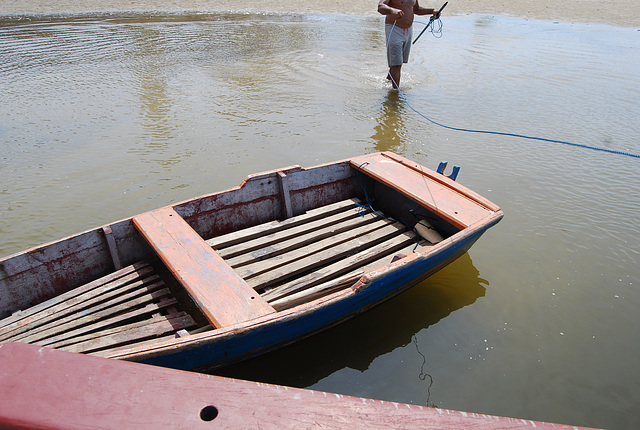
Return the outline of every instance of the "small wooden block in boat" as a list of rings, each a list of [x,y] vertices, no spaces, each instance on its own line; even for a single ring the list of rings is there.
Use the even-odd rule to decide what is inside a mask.
[[[415,224],[414,228],[420,236],[428,241],[433,244],[436,244],[444,240],[443,236],[436,230],[433,227],[427,220],[421,220]]]
[[[188,224],[172,207],[165,207],[133,217],[134,224],[155,250],[165,264],[190,295],[212,325],[219,328],[246,321],[275,312],[273,308],[252,289]]]

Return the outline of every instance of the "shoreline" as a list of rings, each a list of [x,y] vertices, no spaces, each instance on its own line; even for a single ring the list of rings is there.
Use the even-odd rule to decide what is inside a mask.
[[[0,18],[34,15],[62,15],[116,13],[227,13],[231,12],[250,13],[313,13],[342,14],[373,17],[377,16],[377,0],[352,0],[346,3],[335,0],[291,0],[284,2],[273,0],[256,1],[208,0],[150,0],[135,2],[128,0],[105,0],[97,6],[95,1],[83,0],[4,0],[0,6]],[[640,27],[640,0],[569,0],[561,2],[554,0],[513,0],[509,2],[497,0],[463,0],[449,3],[442,16],[478,14],[501,15],[529,19],[578,23],[598,23],[626,27]],[[442,0],[435,3],[422,1],[421,5],[427,7],[439,7]]]

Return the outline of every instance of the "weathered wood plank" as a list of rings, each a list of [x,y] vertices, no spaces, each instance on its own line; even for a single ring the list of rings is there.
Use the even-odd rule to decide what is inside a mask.
[[[151,245],[181,285],[185,288],[211,324],[217,327],[229,326],[275,312],[273,308],[254,291],[186,222],[172,207],[165,207],[133,217],[134,224]]]
[[[343,232],[330,237],[321,238],[302,247],[293,249],[287,253],[281,254],[265,260],[258,260],[244,266],[235,269],[246,280],[267,272],[276,270],[280,267],[312,255],[317,256],[318,263],[323,264],[320,259],[332,255],[331,253],[319,254],[320,252],[337,246],[343,243],[377,231],[379,229],[392,225],[392,221],[381,218],[375,218],[372,222]]]
[[[179,315],[189,315],[185,312],[174,312],[167,315],[153,315],[149,318],[142,320],[107,328],[100,329],[83,335],[74,336],[74,337],[61,340],[46,345],[51,348],[56,348],[68,350],[73,350],[65,348],[66,347],[87,341],[90,341],[107,336],[125,331],[131,329],[142,327],[157,319],[162,319],[173,318]],[[79,353],[83,351],[75,351]],[[156,310],[157,314],[160,311]],[[192,326],[196,324],[195,321]]]
[[[82,327],[76,330],[64,333],[58,336],[33,343],[40,345],[46,346],[57,341],[81,335],[91,331],[99,330],[108,327],[122,324],[143,317],[148,316],[163,309],[174,306],[178,303],[176,299],[172,297],[169,297],[157,302],[150,303],[140,308],[106,319],[97,322],[88,326]]]
[[[141,288],[155,283],[159,281],[159,277],[155,274],[139,281],[121,284],[120,280],[92,290],[86,293],[38,313],[27,319],[23,320],[12,330],[0,336],[0,341],[7,341],[19,339],[23,333],[29,332],[31,334],[39,331],[53,324],[59,324],[62,319],[66,317],[73,319],[73,315],[81,311],[88,313],[92,312],[86,309],[102,302],[113,303],[113,298],[119,303],[124,295],[136,290],[143,291],[149,291],[149,288],[138,290]],[[145,275],[153,272],[152,267],[148,267],[137,273]],[[132,274],[128,276],[127,282],[128,282],[138,277]],[[152,289],[158,289],[153,286]]]
[[[23,342],[30,343],[38,342],[40,344],[46,345],[55,341],[68,338],[79,333],[87,332],[93,329],[92,325],[107,318],[115,316],[144,305],[161,300],[165,297],[169,296],[170,292],[166,287],[146,294],[138,295],[136,291],[137,297],[131,298],[134,294],[127,295],[126,299],[120,302],[120,304],[112,305],[94,312],[88,313],[82,312],[77,316],[72,314],[71,318],[66,318],[59,323],[56,321],[54,325],[49,325],[43,330],[38,331],[34,333],[27,333],[27,337],[20,337],[16,339]]]
[[[275,309],[279,311],[293,307],[300,304],[305,303],[354,284],[362,275],[365,271],[358,269],[332,280],[303,290],[269,302]]]
[[[195,321],[185,313],[183,312],[176,315],[168,316],[156,317],[142,321],[108,330],[102,331],[76,339],[77,343],[62,345],[52,344],[48,346],[72,352],[78,352],[87,353],[124,344],[128,344],[164,335],[168,333],[174,333],[179,330],[195,326]]]
[[[132,288],[125,287],[115,291],[119,294],[109,295],[108,300],[102,301],[96,299],[97,304],[91,303],[94,306],[86,307],[82,306],[75,309],[72,308],[70,312],[60,312],[42,320],[38,321],[39,324],[33,327],[29,326],[22,327],[19,333],[14,335],[7,339],[7,341],[16,341],[27,338],[35,339],[39,333],[47,332],[48,333],[69,329],[68,323],[103,312],[100,315],[108,315],[108,312],[118,312],[118,309],[128,306],[135,307],[136,303],[128,301],[134,298],[156,291],[165,286],[156,275],[148,280],[155,280],[155,282],[140,282],[133,284]]]
[[[296,279],[273,288],[262,294],[263,298],[271,303],[288,295],[304,290],[322,283],[330,282],[332,279],[342,275],[347,276],[354,276],[358,273],[362,274],[370,264],[383,258],[388,258],[400,250],[410,246],[415,246],[415,234],[409,230],[401,234],[393,237],[334,263],[323,267],[302,277]]]
[[[249,241],[245,242],[226,248],[217,251],[219,255],[227,260],[238,256],[269,247],[275,246],[284,241],[299,237],[302,235],[307,235],[316,231],[322,229],[338,224],[355,220],[357,222],[361,217],[355,209],[329,216],[316,220],[272,233],[267,234]],[[376,218],[369,218],[371,221]]]
[[[357,199],[349,199],[308,211],[304,214],[292,217],[283,221],[273,221],[212,238],[206,241],[211,247],[217,250],[222,249],[269,234],[273,234],[279,231],[293,227],[335,214],[355,207],[359,200]]]
[[[401,248],[394,247],[386,252],[382,253],[373,260],[346,274],[326,282],[311,287],[298,285],[297,292],[292,294],[281,296],[277,299],[269,302],[277,311],[287,309],[303,303],[306,303],[354,284],[356,280],[371,269],[390,263],[397,255],[408,255],[412,253],[416,247],[414,238],[409,246]],[[357,266],[363,261],[353,264]]]
[[[293,211],[291,201],[289,186],[286,173],[279,171],[277,173],[281,197],[282,199],[283,212],[284,212],[287,218],[291,218],[293,215]]]
[[[322,265],[325,265],[339,259],[358,252],[406,231],[406,227],[400,223],[394,223],[364,235],[350,240],[339,245],[302,258],[251,278],[247,279],[247,283],[256,289],[260,289],[282,281],[304,272],[312,270]]]
[[[77,296],[90,291],[95,288],[105,284],[109,284],[143,269],[150,265],[145,262],[140,262],[122,269],[100,278],[74,289],[45,301],[29,308],[12,315],[0,321],[0,333],[4,333],[7,326],[15,324],[22,320],[51,307],[61,303],[64,303]]]
[[[581,427],[443,409],[322,392],[182,371],[118,360],[114,360],[19,344],[11,344],[0,349],[0,387],[12,387],[0,404],[0,426],[45,429],[80,429],[95,428],[153,430],[160,428],[185,428],[193,430],[214,428],[225,429],[242,429],[285,430],[289,429],[326,430],[358,429],[381,430],[393,429],[416,430],[446,429],[453,430],[587,430]],[[210,410],[219,412],[217,416],[210,414],[207,421],[202,420]]]
[[[325,225],[311,226],[305,229],[297,227],[291,230],[298,230],[292,234],[288,234],[289,238],[278,239],[262,247],[226,260],[234,269],[250,263],[271,258],[276,256],[319,241],[367,225],[372,224],[379,220],[378,216],[370,215],[363,216],[355,215],[329,222]]]
[[[119,350],[125,349],[129,349],[131,347],[128,345],[118,345],[116,346],[102,349],[90,352],[84,354],[101,357],[110,357]],[[166,340],[172,340],[176,338],[176,334],[169,334],[156,337],[152,339],[142,340],[136,342],[135,345],[137,347],[142,347],[146,345],[155,345]]]
[[[110,226],[103,226],[102,229],[106,239],[115,270],[119,270],[123,268],[122,267],[118,252],[117,245],[114,237],[113,232]]]

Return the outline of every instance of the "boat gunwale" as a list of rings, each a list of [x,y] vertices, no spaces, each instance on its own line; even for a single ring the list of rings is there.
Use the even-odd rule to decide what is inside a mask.
[[[320,164],[306,168],[296,165],[250,174],[245,177],[240,184],[221,191],[204,194],[166,205],[161,207],[172,207],[183,217],[188,218],[194,215],[180,213],[180,209],[206,199],[240,190],[251,180],[266,178],[279,172],[289,172],[314,169],[341,164],[350,164],[353,159],[376,156],[380,154],[421,173],[437,182],[442,184],[483,207],[489,212],[496,212],[501,211],[500,207],[463,185],[445,176],[425,167],[424,170],[419,170],[407,163],[418,164],[391,152],[386,151],[368,154]],[[32,254],[36,251],[89,234],[100,234],[103,228],[126,224],[133,227],[133,218],[138,214],[137,214],[81,231],[61,238],[48,241],[8,255],[0,258],[0,265],[17,257]],[[27,269],[17,272],[12,272],[9,277],[16,276],[31,269]],[[45,265],[45,262],[38,261],[38,265]],[[203,211],[200,215],[210,213],[210,211]],[[0,277],[1,281],[7,277]]]

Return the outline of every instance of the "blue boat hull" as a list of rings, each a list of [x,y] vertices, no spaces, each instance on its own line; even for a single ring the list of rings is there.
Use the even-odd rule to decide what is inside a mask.
[[[451,263],[466,252],[493,223],[472,234],[451,244],[436,254],[402,266],[374,280],[359,291],[329,303],[291,314],[216,337],[211,336],[192,341],[189,345],[174,351],[164,350],[160,353],[141,358],[137,356],[135,360],[143,363],[184,370],[195,369],[205,367],[210,368],[224,366],[277,349],[329,328],[356,316],[404,291]]]

